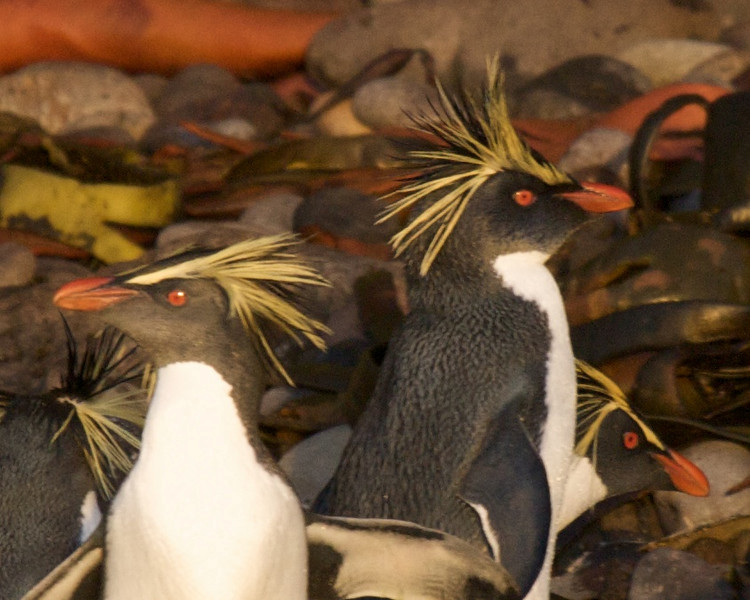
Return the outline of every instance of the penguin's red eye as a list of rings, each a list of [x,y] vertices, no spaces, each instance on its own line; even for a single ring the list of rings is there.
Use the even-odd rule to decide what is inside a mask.
[[[626,449],[631,450],[636,448],[639,444],[639,437],[638,433],[632,431],[628,431],[623,434],[623,444]]]
[[[521,206],[528,206],[532,204],[536,201],[537,197],[535,193],[529,190],[519,190],[514,193],[513,198],[516,203]]]
[[[167,295],[167,299],[169,303],[173,306],[178,307],[183,306],[187,301],[187,294],[183,291],[179,289],[171,290]]]

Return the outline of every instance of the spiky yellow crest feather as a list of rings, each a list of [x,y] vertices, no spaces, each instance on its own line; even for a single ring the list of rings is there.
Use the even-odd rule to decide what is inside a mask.
[[[83,434],[82,446],[85,458],[103,496],[109,499],[114,494],[118,477],[126,475],[133,466],[134,455],[140,447],[139,432],[143,429],[149,396],[155,379],[140,362],[135,354],[135,347],[127,342],[124,335],[109,327],[87,342],[82,359],[78,359],[76,343],[68,326],[65,322],[68,339],[68,371],[61,389],[54,393],[55,401],[72,409],[54,435],[51,443],[66,432],[73,422],[77,422],[79,432]],[[124,391],[117,388],[123,383],[138,381],[139,385]]]
[[[229,300],[230,312],[239,316],[246,330],[257,337],[265,355],[273,366],[289,383],[293,383],[273,351],[262,327],[263,322],[272,324],[301,345],[304,337],[321,350],[326,346],[322,336],[330,331],[327,327],[315,319],[308,316],[294,304],[292,289],[301,285],[324,286],[331,285],[317,271],[303,262],[291,249],[301,241],[292,234],[279,234],[240,242],[222,250],[173,264],[158,270],[135,275],[126,281],[132,284],[149,285],[169,278],[212,279],[223,289]]]
[[[440,102],[432,117],[421,115],[413,118],[418,128],[439,138],[443,144],[429,150],[418,150],[411,152],[411,158],[424,174],[415,181],[407,184],[392,194],[406,194],[386,209],[378,222],[386,220],[413,206],[428,196],[437,197],[423,211],[390,240],[397,256],[418,238],[435,227],[435,231],[420,265],[420,274],[425,275],[458,222],[468,203],[480,187],[493,175],[506,170],[521,171],[535,176],[550,185],[573,182],[570,176],[535,154],[519,136],[511,123],[503,90],[504,77],[499,67],[499,61],[496,57],[487,63],[488,81],[481,103],[465,93],[460,98],[450,97],[439,82],[437,86]]]
[[[631,407],[622,391],[617,384],[597,369],[583,361],[577,359],[576,364],[578,393],[577,408],[576,441],[575,452],[579,455],[584,456],[596,441],[603,422],[608,415],[617,410],[622,410],[640,426],[644,433],[647,440],[660,449],[664,449],[664,445],[652,430]]]

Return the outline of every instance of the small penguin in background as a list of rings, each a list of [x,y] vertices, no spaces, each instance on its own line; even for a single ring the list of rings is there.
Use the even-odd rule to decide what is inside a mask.
[[[563,505],[558,524],[560,530],[604,499],[642,491],[673,490],[696,496],[707,496],[710,490],[708,480],[700,469],[685,457],[668,447],[664,443],[629,403],[623,391],[602,372],[579,359],[576,363],[578,387],[578,397],[576,431],[576,443],[566,483]]]
[[[43,394],[31,395],[0,393],[0,565],[0,594],[4,600],[16,600],[89,537],[101,520],[101,508],[112,496],[120,481],[130,469],[139,445],[140,432],[146,412],[147,388],[141,385],[143,368],[135,353],[135,347],[113,328],[107,328],[88,340],[81,355],[67,323],[63,321],[68,341],[67,370],[59,387]],[[128,389],[119,387],[126,383],[134,384]]]
[[[610,186],[581,184],[536,154],[520,139],[510,123],[496,60],[488,69],[488,85],[479,102],[466,95],[452,99],[441,87],[437,119],[417,118],[418,124],[438,140],[432,148],[413,152],[415,168],[423,174],[400,189],[400,197],[386,211],[384,219],[412,210],[411,220],[391,241],[397,255],[403,256],[409,290],[410,312],[392,339],[374,393],[357,424],[334,477],[312,508],[327,515],[402,519],[451,533],[485,550],[511,572],[524,596],[547,599],[556,532],[575,433],[576,373],[561,294],[545,262],[575,230],[598,213],[626,209],[633,203],[627,194]]]

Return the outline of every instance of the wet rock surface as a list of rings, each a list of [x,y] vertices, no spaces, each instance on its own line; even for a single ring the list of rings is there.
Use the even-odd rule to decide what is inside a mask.
[[[154,111],[140,87],[122,72],[108,67],[78,63],[39,63],[24,68],[12,74],[0,77],[0,110],[35,119],[40,125],[51,133],[64,133],[101,127],[119,127],[137,140],[155,120]]]

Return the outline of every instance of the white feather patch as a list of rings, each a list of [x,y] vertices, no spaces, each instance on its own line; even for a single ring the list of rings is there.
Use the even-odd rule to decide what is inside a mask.
[[[81,506],[81,529],[79,535],[79,544],[83,544],[87,540],[100,524],[102,518],[102,514],[99,506],[96,491],[90,490],[85,496]]]
[[[306,597],[307,579],[306,543],[303,516],[296,496],[280,477],[266,470],[258,461],[230,393],[231,387],[211,366],[196,362],[181,362],[161,368],[147,417],[139,459],[113,502],[108,523],[105,599],[110,600],[131,600],[135,598],[210,600],[302,600]]]
[[[566,480],[574,445],[576,409],[576,375],[567,319],[560,290],[552,275],[544,265],[549,255],[539,251],[529,251],[498,256],[492,266],[506,287],[525,300],[535,303],[547,317],[551,336],[551,344],[547,359],[547,375],[544,400],[547,414],[540,444],[540,454],[544,463],[550,488],[552,515],[550,534],[543,568],[527,598],[549,598],[549,581],[559,516],[561,511]]]
[[[557,520],[558,532],[587,510],[608,496],[608,491],[588,457],[573,455],[565,487],[561,511]]]
[[[494,530],[491,525],[487,509],[484,505],[473,503],[469,503],[479,517],[485,538],[490,546],[492,558],[497,562],[501,562],[500,549],[500,543]]]

